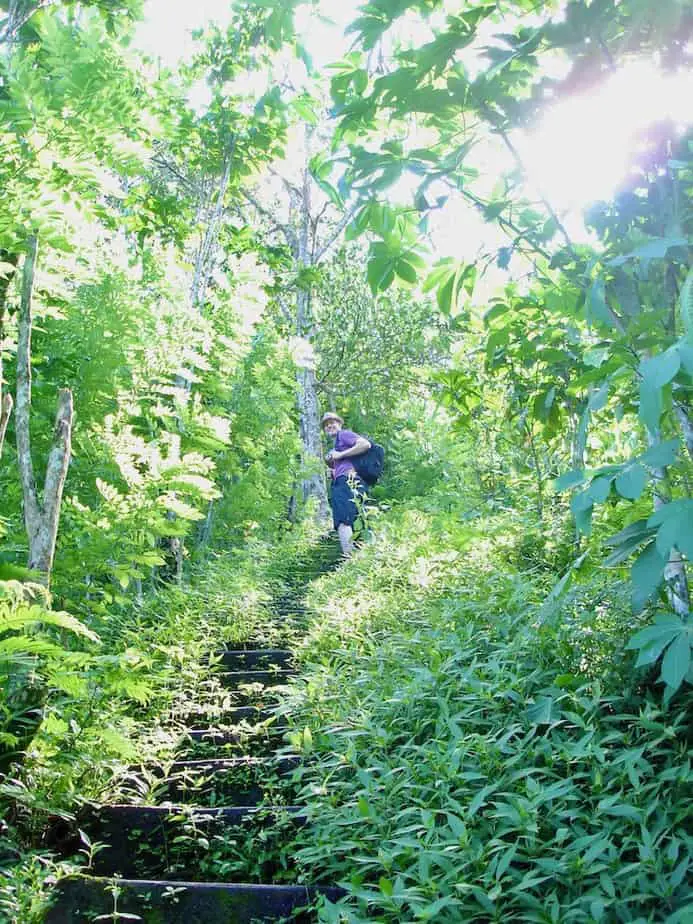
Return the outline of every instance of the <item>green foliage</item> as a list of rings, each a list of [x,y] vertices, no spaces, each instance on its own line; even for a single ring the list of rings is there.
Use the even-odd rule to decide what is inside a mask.
[[[374,543],[338,573],[316,583],[309,599],[315,620],[304,648],[305,679],[295,688],[295,742],[306,741],[305,726],[310,730],[310,761],[303,770],[304,794],[311,808],[311,828],[298,855],[307,870],[345,883],[350,899],[321,913],[321,921],[409,920],[588,921],[683,920],[692,898],[686,876],[691,846],[686,830],[689,813],[684,793],[688,784],[687,731],[690,695],[665,714],[650,690],[629,684],[630,665],[623,646],[632,626],[627,597],[617,585],[577,584],[569,596],[547,607],[541,603],[547,589],[537,578],[504,565],[501,551],[510,523],[481,516],[463,540],[456,515],[427,515],[410,508],[390,517]]]
[[[4,767],[26,747],[41,720],[43,706],[49,689],[71,689],[75,672],[79,672],[88,659],[79,652],[71,651],[65,643],[68,634],[97,643],[99,637],[69,613],[51,610],[47,592],[42,586],[11,581],[0,581],[0,734],[0,766]]]
[[[315,294],[314,312],[316,324],[314,343],[319,359],[317,373],[320,389],[348,415],[356,413],[361,417],[382,418],[384,408],[397,408],[403,393],[411,394],[421,389],[430,368],[440,362],[446,354],[450,336],[447,324],[437,314],[430,303],[401,288],[374,298],[367,287],[365,278],[365,257],[355,244],[349,244],[325,266]],[[383,420],[380,426],[386,431],[391,427]]]
[[[550,98],[564,97],[609,70],[607,63],[654,51],[675,68],[682,58],[681,4],[571,3],[560,9],[530,0],[445,11],[438,0],[372,0],[351,27],[357,45],[332,68],[333,147],[309,161],[326,208],[351,209],[348,243],[338,254],[303,264],[295,256],[290,226],[284,244],[267,244],[267,228],[282,223],[274,212],[247,218],[246,184],[283,157],[289,127],[303,121],[322,140],[326,135],[317,96],[300,88],[290,100],[275,73],[266,92],[248,96],[248,74],[267,73],[287,46],[313,71],[293,29],[294,3],[246,3],[235,9],[229,29],[208,28],[195,62],[153,80],[125,51],[135,2],[50,5],[29,18],[0,62],[1,183],[6,200],[0,217],[1,332],[5,379],[13,380],[19,255],[29,232],[39,232],[42,260],[36,280],[32,431],[39,476],[53,425],[55,388],[71,387],[77,416],[51,592],[63,613],[30,585],[21,569],[27,549],[11,438],[6,442],[0,485],[0,852],[14,868],[0,880],[0,908],[18,921],[38,917],[46,877],[56,873],[43,848],[48,818],[71,815],[76,800],[154,791],[131,765],[169,759],[186,709],[210,707],[215,685],[207,681],[204,655],[223,643],[298,641],[288,618],[314,574],[316,526],[302,523],[295,365],[288,345],[306,336],[314,346],[323,400],[387,446],[388,473],[375,492],[366,545],[334,575],[313,582],[308,603],[314,617],[302,649],[306,674],[296,687],[291,745],[311,754],[301,784],[313,818],[298,852],[287,834],[280,851],[279,878],[298,855],[305,879],[343,880],[351,894],[344,906],[321,911],[323,921],[685,921],[693,905],[690,877],[691,626],[684,577],[693,555],[690,387],[693,382],[690,137],[668,135],[613,201],[591,208],[590,246],[572,244],[551,204],[527,190],[512,132],[531,123]],[[208,876],[265,875],[274,850],[216,832],[211,843],[191,819],[182,832],[178,870],[190,861]],[[429,216],[459,198],[503,235],[473,264],[457,256],[433,260],[426,245]],[[474,160],[476,147],[500,138],[513,158],[512,169],[494,179]],[[521,280],[478,305],[478,279],[492,262]],[[401,19],[416,27],[373,72],[369,54]],[[193,111],[185,94],[204,78],[211,94],[204,111]],[[567,78],[548,78],[544,63],[562,53],[571,66]],[[414,180],[410,207],[389,201],[395,184]],[[298,326],[281,300],[289,293],[306,301]],[[315,224],[305,223],[314,257],[321,252]],[[288,182],[294,215],[302,191]]]

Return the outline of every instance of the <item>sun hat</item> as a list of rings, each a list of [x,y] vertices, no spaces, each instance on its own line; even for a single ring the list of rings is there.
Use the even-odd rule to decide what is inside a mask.
[[[344,422],[340,416],[333,412],[326,412],[323,416],[321,422],[321,426],[325,427],[324,426],[328,421],[333,420],[337,421],[342,426]]]

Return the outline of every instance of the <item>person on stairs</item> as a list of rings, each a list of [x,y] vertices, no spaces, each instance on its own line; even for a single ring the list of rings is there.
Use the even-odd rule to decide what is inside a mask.
[[[334,412],[326,412],[322,418],[322,427],[327,436],[334,439],[334,448],[326,455],[326,463],[330,469],[332,481],[331,500],[334,526],[337,531],[342,552],[348,558],[353,550],[353,527],[359,513],[357,502],[357,498],[363,498],[367,488],[358,476],[351,459],[368,451],[371,447],[369,440],[353,431],[344,428],[344,420]]]

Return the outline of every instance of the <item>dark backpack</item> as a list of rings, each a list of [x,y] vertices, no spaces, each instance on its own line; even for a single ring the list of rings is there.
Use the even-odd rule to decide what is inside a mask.
[[[371,444],[370,448],[365,452],[350,459],[360,479],[366,484],[370,486],[374,485],[382,475],[384,464],[384,448],[380,445],[369,439]]]

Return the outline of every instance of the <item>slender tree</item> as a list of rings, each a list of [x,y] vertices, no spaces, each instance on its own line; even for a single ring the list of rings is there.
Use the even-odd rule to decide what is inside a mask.
[[[31,399],[32,375],[31,368],[32,304],[38,244],[36,235],[30,235],[23,269],[21,298],[18,324],[17,379],[15,424],[18,462],[24,503],[24,519],[29,542],[29,568],[40,573],[42,581],[48,585],[53,564],[64,484],[70,462],[73,413],[72,392],[68,389],[60,390],[52,445],[48,454],[43,489],[39,494],[37,487],[31,448]]]

